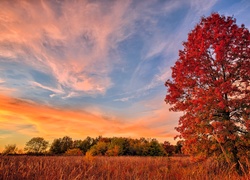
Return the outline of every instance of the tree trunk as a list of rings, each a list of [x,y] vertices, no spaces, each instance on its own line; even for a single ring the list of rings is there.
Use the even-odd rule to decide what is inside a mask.
[[[238,150],[236,145],[235,144],[235,140],[234,143],[234,147],[232,151],[233,157],[233,162],[235,163],[235,167],[238,174],[242,176],[243,174],[242,169],[241,169],[238,155]]]
[[[240,175],[243,175],[242,168],[241,170],[238,154],[238,147],[237,149],[236,141],[235,140],[231,140],[232,146],[232,154],[233,156],[232,161],[235,165],[236,172]],[[226,121],[230,121],[230,113],[225,111],[223,114],[224,118]],[[233,134],[234,133],[233,131],[229,131],[229,134]],[[226,100],[227,98],[227,94],[225,94]]]

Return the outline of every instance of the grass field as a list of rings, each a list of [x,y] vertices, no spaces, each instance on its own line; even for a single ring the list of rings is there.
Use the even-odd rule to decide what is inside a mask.
[[[52,156],[43,157],[27,156],[0,156],[0,180],[20,180],[24,179],[31,180],[85,180],[148,180],[217,180],[215,179],[222,180],[247,179],[250,174],[245,172],[244,176],[240,177],[232,170],[233,168],[209,159],[205,161],[197,163],[191,162],[189,157],[170,157],[172,158],[164,157],[115,157],[69,156],[54,157]]]

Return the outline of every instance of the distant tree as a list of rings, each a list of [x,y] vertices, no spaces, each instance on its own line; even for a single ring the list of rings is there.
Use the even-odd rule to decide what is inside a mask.
[[[49,149],[50,153],[55,154],[61,154],[65,152],[62,152],[61,147],[61,138],[57,139],[54,139],[50,147],[50,151]]]
[[[91,147],[89,151],[87,152],[90,152],[91,155],[96,156],[100,156],[105,155],[105,154],[108,149],[108,143],[101,141],[98,142],[98,143]]]
[[[88,137],[84,139],[80,144],[78,148],[80,148],[84,155],[85,154],[86,154],[87,151],[98,142],[97,139],[91,138],[92,137]]]
[[[174,154],[175,150],[175,146],[170,144],[171,143],[167,141],[164,141],[163,145],[162,143],[162,146],[166,152],[168,156],[172,156]]]
[[[4,155],[17,154],[18,150],[17,146],[15,145],[17,144],[8,144],[7,146],[6,144],[4,151],[3,149],[2,155]]]
[[[33,138],[29,141],[27,142],[25,147],[24,150],[28,152],[26,153],[33,154],[43,154],[46,150],[48,148],[49,142],[44,140],[44,138],[40,137],[35,137]]]
[[[63,138],[54,139],[50,147],[50,153],[57,155],[78,155],[82,154],[86,156],[86,155],[97,156],[165,156],[166,152],[160,143],[155,139],[146,139],[144,138],[136,139],[121,137],[115,137],[109,138],[100,136],[96,138],[87,137],[86,139],[82,140],[73,140],[67,136]],[[79,149],[81,152],[80,154]]]
[[[97,138],[99,143],[100,142],[110,143],[112,138],[104,137],[100,136]]]
[[[146,154],[150,156],[163,156],[167,155],[165,150],[161,145],[156,139],[152,139],[150,143],[148,145],[148,152]]]
[[[72,148],[79,148],[81,145],[83,141],[81,140],[74,140],[73,143]]]
[[[62,138],[61,145],[61,150],[63,153],[67,151],[68,149],[72,148],[73,144],[73,142],[72,138],[69,137],[69,136],[65,136]]]
[[[144,138],[142,138],[134,140],[133,146],[132,146],[134,151],[134,155],[139,156],[148,156],[149,142],[149,141]]]
[[[72,138],[71,138],[68,136],[64,136],[63,138],[55,139],[54,140],[51,145],[50,150],[51,153],[54,154],[64,154],[67,150],[72,148],[73,146],[73,142]]]
[[[121,147],[117,145],[113,145],[115,146],[110,146],[106,152],[105,153],[106,156],[117,156],[121,155]]]
[[[177,141],[175,148],[175,154],[182,154],[182,150],[183,142],[184,141],[181,140]]]
[[[141,146],[142,145],[133,141],[131,142],[130,143],[130,155],[135,156],[142,156],[143,152],[143,150]]]
[[[129,145],[128,152],[131,153],[127,155],[142,156],[165,156],[166,154],[165,150],[164,149],[159,142],[155,139],[149,139],[142,138],[138,139],[130,139],[129,141]]]
[[[250,34],[248,29],[243,25],[237,27],[235,18],[222,16],[214,12],[211,16],[202,18],[200,23],[189,33],[187,42],[183,43],[184,49],[179,51],[179,58],[172,69],[172,79],[166,82],[167,90],[165,101],[171,105],[170,111],[183,111],[184,115],[179,118],[179,125],[176,129],[180,134],[179,138],[185,138],[184,149],[188,152],[194,155],[200,154],[206,156],[216,153],[223,153],[228,162],[232,162],[236,164],[236,169],[240,174],[239,152],[243,145],[248,152],[250,148],[246,141],[248,139],[250,127]]]
[[[120,155],[118,156],[125,155],[130,155],[129,152],[129,140],[127,138],[117,137],[113,137],[110,142],[109,145],[108,149],[115,155]]]

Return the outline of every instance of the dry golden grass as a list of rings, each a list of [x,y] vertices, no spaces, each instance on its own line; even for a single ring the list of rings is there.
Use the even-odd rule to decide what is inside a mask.
[[[244,176],[240,177],[233,171],[232,172],[233,167],[228,167],[224,164],[219,163],[210,159],[206,161],[197,163],[192,162],[188,157],[173,157],[169,158],[165,157],[88,157],[79,156],[53,157],[15,156],[2,156],[0,159],[0,179],[13,180],[19,180],[23,179],[32,180],[32,179],[39,180],[75,180],[79,179],[84,180],[142,180],[209,180],[226,180],[247,179],[247,176],[250,176],[249,172],[245,172]]]

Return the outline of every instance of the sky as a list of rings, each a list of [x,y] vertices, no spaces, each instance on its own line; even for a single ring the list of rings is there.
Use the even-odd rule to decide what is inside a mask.
[[[188,34],[200,20],[202,16],[208,16],[213,12],[217,12],[223,15],[235,17],[238,25],[244,24],[249,30],[250,26],[250,0],[141,0],[56,0],[52,1],[48,0],[25,1],[21,0],[0,0],[0,145],[0,151],[8,144],[15,144],[21,148],[33,137],[42,137],[52,143],[53,139],[68,135],[74,139],[84,139],[88,136],[93,137],[102,136],[106,137],[155,138],[161,142],[168,141],[175,144],[174,137],[178,134],[174,129],[178,124],[178,120],[183,112],[169,112],[169,106],[164,101],[166,93],[165,81],[171,77],[171,69],[178,57],[178,51],[182,48],[182,44],[187,38]]]

